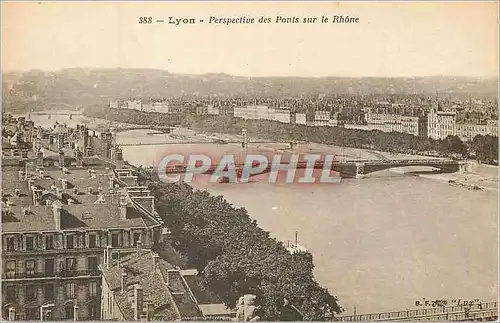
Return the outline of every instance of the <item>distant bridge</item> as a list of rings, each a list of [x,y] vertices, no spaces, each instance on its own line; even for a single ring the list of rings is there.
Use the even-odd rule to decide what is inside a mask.
[[[102,125],[104,126],[91,127],[87,128],[90,130],[101,131],[111,131],[115,133],[127,131],[138,130],[153,130],[160,131],[166,133],[170,133],[171,129],[171,127],[165,126],[142,126],[138,125],[128,126],[106,126]],[[140,143],[138,144],[122,144],[119,146],[131,146],[152,145],[156,145],[153,143],[154,144],[148,143]],[[165,142],[161,144],[168,144]]]
[[[399,167],[420,166],[424,166],[436,168],[443,172],[450,173],[456,172],[460,170],[461,164],[454,160],[420,159],[422,160],[361,160],[333,161],[331,165],[331,171],[338,172],[343,177],[354,177],[358,178],[370,173],[387,169]],[[253,176],[267,173],[281,165],[287,165],[291,168],[298,169],[304,169],[310,167],[306,161],[293,162],[276,164],[269,163],[260,173],[251,175]],[[164,170],[166,174],[183,174],[193,170],[186,165],[177,165],[168,167]],[[235,163],[232,167],[240,177],[245,163]],[[218,164],[212,164],[204,174],[212,174],[216,172]],[[317,169],[324,169],[325,165],[325,161],[317,161],[312,168]]]
[[[81,116],[82,114],[83,113],[77,111],[75,112],[29,112],[28,115],[28,120],[31,116],[32,115],[47,115],[49,120],[50,118],[51,120],[52,116],[69,116],[70,121],[72,118],[73,120],[73,116]]]
[[[131,146],[147,146],[170,145],[174,145],[203,144],[240,144],[243,148],[247,145],[252,144],[287,144],[291,146],[291,148],[299,142],[287,141],[247,141],[246,143],[242,141],[232,141],[220,139],[209,141],[208,140],[204,141],[168,141],[152,142],[124,143],[117,145],[122,147]],[[151,127],[145,128],[137,128],[140,129],[155,129]]]
[[[421,321],[442,321],[446,322],[459,321],[496,321],[498,318],[498,302],[488,302],[484,303],[478,303],[468,306],[463,305],[453,306],[435,307],[424,309],[417,309],[379,313],[351,315],[345,315],[334,317],[333,321],[352,322],[397,321],[408,321],[412,322]]]

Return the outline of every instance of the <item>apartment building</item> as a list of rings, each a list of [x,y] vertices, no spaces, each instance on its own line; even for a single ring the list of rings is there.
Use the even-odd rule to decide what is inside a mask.
[[[304,113],[296,113],[295,116],[295,124],[297,124],[306,125],[307,122],[306,118],[306,114]]]
[[[275,109],[273,115],[273,120],[276,121],[283,123],[291,123],[291,113],[289,108],[287,107],[281,107]]]
[[[485,135],[498,136],[498,120],[488,119],[490,120],[477,120],[473,122],[475,120],[467,120],[459,122],[457,117],[457,113],[453,111],[439,111],[432,109],[428,115],[428,137],[435,139],[443,139],[450,135],[458,136],[463,141],[467,141],[471,140],[478,135]]]
[[[153,103],[153,107],[154,111],[153,112],[163,113],[167,113],[167,114],[171,113],[171,110],[169,105],[167,101],[163,100],[165,101],[157,101]]]
[[[481,136],[489,135],[498,137],[498,120],[488,120],[482,124],[472,123],[457,123],[455,126],[455,134],[463,141],[467,141],[472,140],[477,135],[483,135]]]
[[[125,102],[125,104],[126,108],[130,109],[139,110],[139,112],[142,108],[142,101],[140,100],[129,100]]]
[[[144,248],[151,248],[161,237],[161,224],[149,206],[154,208],[148,191],[139,189],[125,190],[116,184],[124,179],[108,168],[54,167],[37,168],[28,164],[23,167],[3,167],[2,208],[2,245],[3,251],[2,282],[2,318],[10,317],[19,320],[72,320],[76,317],[80,320],[96,320],[100,318],[100,296],[101,276],[97,265],[102,262],[103,252],[108,245],[124,253],[133,251],[140,242]]]
[[[455,127],[457,119],[457,113],[454,111],[440,111],[433,108],[428,114],[428,137],[434,139],[443,139],[450,135],[455,135]]]

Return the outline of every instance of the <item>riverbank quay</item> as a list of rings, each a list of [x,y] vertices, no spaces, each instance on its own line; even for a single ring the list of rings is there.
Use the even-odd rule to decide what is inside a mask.
[[[312,127],[259,120],[244,120],[228,116],[205,116],[187,115],[183,117],[177,114],[168,115],[157,113],[150,113],[132,110],[111,109],[105,110],[97,108],[83,110],[84,115],[116,121],[126,121],[144,125],[178,126],[191,129],[200,134],[220,140],[241,140],[241,129],[246,129],[247,135],[255,141],[262,140],[284,141],[310,141],[306,144],[295,144],[292,151],[301,153],[322,152],[335,153],[339,160],[346,159],[396,159],[408,157],[414,159],[429,158],[429,154],[434,151],[431,155],[450,156],[450,152],[444,143],[425,138],[421,138],[406,134],[347,129],[336,127]],[[424,174],[418,175],[425,178],[450,181],[460,183],[461,187],[468,188],[474,186],[490,190],[497,187],[498,170],[494,176],[482,171],[468,170],[464,173],[456,173],[441,177],[437,174]],[[285,152],[290,151],[289,147],[269,144],[251,144],[255,148],[272,149]],[[186,138],[191,138],[197,135],[187,133],[180,136]],[[178,133],[182,128],[176,127],[174,133]],[[498,165],[492,168],[498,169]]]
[[[241,129],[246,129],[248,136],[253,138],[277,141],[303,141],[343,147],[358,148],[380,151],[437,157],[449,157],[455,154],[463,154],[467,148],[458,138],[439,140],[411,135],[406,133],[394,132],[389,133],[375,130],[348,129],[340,126],[332,127],[316,127],[297,124],[289,124],[266,120],[248,120],[226,115],[213,116],[209,115],[183,114],[165,114],[154,112],[146,112],[127,109],[110,109],[103,107],[95,107],[84,110],[84,116],[107,119],[112,121],[129,122],[142,125],[161,126],[179,126],[192,129],[202,133],[217,133],[233,135],[241,133]],[[476,147],[471,143],[471,148]]]

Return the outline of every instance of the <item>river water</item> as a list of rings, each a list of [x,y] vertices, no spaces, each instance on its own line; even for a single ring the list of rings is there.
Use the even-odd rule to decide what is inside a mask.
[[[300,244],[310,250],[314,257],[316,279],[333,294],[337,295],[347,314],[352,313],[355,305],[357,313],[366,313],[414,308],[415,301],[425,299],[478,299],[485,301],[496,299],[498,286],[498,192],[485,190],[475,191],[451,186],[445,182],[382,171],[360,179],[343,180],[339,183],[326,185],[272,184],[262,181],[244,184],[197,183],[196,188],[209,190],[212,194],[221,194],[236,206],[246,208],[259,225],[279,240],[293,240],[297,231]],[[124,158],[135,165],[152,165],[168,152],[199,153],[204,152],[219,154],[229,150],[239,150],[238,146],[220,145],[173,145],[124,147]],[[148,135],[146,130],[118,133],[118,143],[160,140],[168,135]],[[46,116],[35,116],[33,121],[46,125],[58,119],[47,120]],[[81,116],[71,120],[60,116],[63,122],[73,125],[82,121]]]

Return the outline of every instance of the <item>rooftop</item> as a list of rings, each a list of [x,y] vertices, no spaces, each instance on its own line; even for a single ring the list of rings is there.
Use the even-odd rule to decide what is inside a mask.
[[[201,313],[196,303],[190,296],[190,291],[188,286],[184,283],[179,271],[170,264],[159,257],[155,258],[150,251],[143,250],[138,255],[135,253],[120,258],[120,265],[115,265],[108,268],[104,266],[103,270],[103,275],[110,289],[114,291],[115,299],[126,321],[134,320],[133,301],[134,289],[136,285],[140,285],[143,289],[144,309],[147,309],[147,302],[151,301],[150,316],[153,320],[161,320],[166,321],[173,320],[177,320],[184,317],[193,317],[200,316]],[[122,273],[126,273],[125,282],[125,290],[121,290]]]
[[[77,204],[65,205],[61,203],[61,230],[92,229],[135,228],[148,226],[143,218],[144,214],[131,205],[126,207],[127,219],[122,218],[119,203],[87,204]],[[45,231],[58,231],[56,225],[54,212],[54,208],[46,205],[30,206],[15,205],[11,206],[4,210],[2,221],[3,232],[7,233],[22,232]]]

